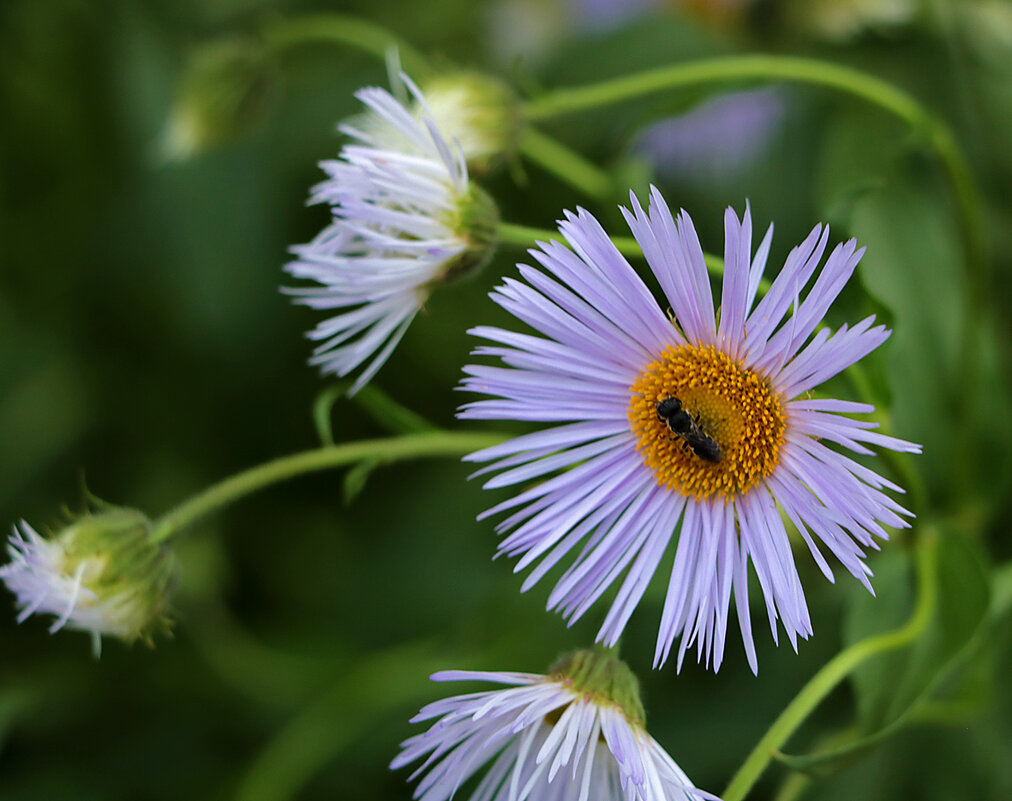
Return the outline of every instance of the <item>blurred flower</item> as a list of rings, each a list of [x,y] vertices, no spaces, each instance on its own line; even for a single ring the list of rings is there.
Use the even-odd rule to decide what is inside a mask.
[[[262,114],[276,81],[275,65],[262,46],[250,40],[228,40],[209,44],[196,51],[188,62],[178,86],[174,103],[161,143],[162,156],[168,161],[184,160],[235,138],[245,132]]]
[[[1006,0],[977,0],[977,2],[968,2],[946,9],[947,13],[955,12],[956,22],[963,31],[976,56],[991,63],[1002,74],[1006,74],[1012,65],[1012,5]]]
[[[396,769],[429,755],[411,778],[424,774],[413,796],[424,801],[445,801],[487,762],[494,762],[471,796],[472,801],[523,801],[527,799],[663,801],[713,796],[695,789],[683,771],[647,732],[636,679],[626,665],[608,652],[587,650],[567,656],[546,675],[504,672],[446,671],[432,675],[434,681],[487,681],[511,687],[447,698],[424,707],[411,722],[440,718],[425,732],[406,740],[391,767]]]
[[[519,265],[522,281],[507,278],[491,298],[544,336],[535,336],[484,326],[470,332],[495,344],[477,348],[475,355],[500,357],[506,367],[468,366],[462,389],[498,397],[464,405],[460,417],[567,423],[472,454],[468,460],[493,463],[479,472],[503,471],[484,486],[491,488],[541,481],[484,514],[516,509],[497,529],[508,534],[499,552],[521,557],[517,571],[539,562],[522,587],[530,588],[581,542],[582,550],[551,592],[548,605],[575,621],[627,570],[597,639],[615,644],[657,569],[677,527],[679,535],[655,652],[655,665],[663,664],[679,636],[678,665],[694,641],[699,659],[721,664],[732,590],[749,664],[758,670],[747,604],[749,561],[758,575],[774,639],[779,617],[793,646],[813,631],[781,511],[791,520],[829,580],[834,578],[815,540],[821,541],[870,590],[864,549],[889,536],[881,524],[905,528],[904,510],[880,489],[902,490],[826,444],[870,454],[864,443],[902,451],[919,452],[916,445],[867,430],[876,426],[843,415],[874,411],[866,404],[809,397],[812,390],[883,343],[890,333],[870,317],[853,327],[811,335],[863,255],[853,240],[836,246],[806,299],[799,298],[822,258],[830,232],[820,225],[790,255],[771,288],[752,311],[772,239],[772,225],[752,259],[752,222],[747,208],[742,222],[729,207],[725,215],[725,267],[719,321],[701,248],[689,216],[683,211],[676,222],[655,188],[647,215],[633,196],[633,212],[622,210],[673,312],[665,313],[595,219],[584,211],[566,216],[559,229],[574,250],[554,241],[530,252],[547,272]]]
[[[783,99],[778,91],[766,88],[725,94],[708,100],[684,114],[657,122],[642,132],[633,146],[662,174],[711,181],[728,175],[754,160],[765,148],[783,120],[785,111]]]
[[[572,16],[577,23],[590,29],[607,30],[615,28],[628,21],[645,15],[664,6],[663,0],[567,0]]]
[[[570,25],[561,0],[492,0],[483,10],[485,19],[483,46],[495,62],[516,69],[519,63],[529,68],[544,62],[555,52],[559,43],[569,31]]]
[[[0,577],[15,596],[19,608],[18,623],[35,614],[49,614],[57,616],[49,630],[52,634],[65,627],[91,632],[94,652],[99,655],[102,634],[118,637],[128,642],[141,638],[149,642],[155,629],[168,625],[163,613],[167,600],[169,583],[173,573],[173,560],[170,550],[151,541],[149,520],[139,511],[113,508],[96,514],[87,514],[73,521],[53,538],[41,537],[25,520],[15,527],[7,545],[11,561],[0,568]]]
[[[919,0],[800,0],[796,5],[795,12],[804,26],[823,37],[836,41],[852,40],[867,30],[880,30],[908,23],[918,12]]]
[[[405,76],[404,80],[422,111],[418,118],[384,89],[364,88],[355,95],[376,115],[368,132],[344,125],[341,130],[364,144],[346,144],[339,160],[320,163],[330,179],[314,187],[310,203],[326,202],[332,207],[333,221],[311,243],[291,248],[297,259],[285,267],[292,276],[318,282],[322,287],[289,290],[297,302],[317,309],[341,309],[340,313],[322,322],[307,335],[319,342],[310,361],[324,372],[344,376],[370,360],[355,382],[352,393],[366,384],[386,361],[435,286],[474,271],[490,258],[494,246],[497,212],[491,197],[470,181],[461,148],[450,145],[429,114],[422,94]],[[383,146],[384,141],[401,141],[400,147]],[[380,120],[390,130],[378,134]]]
[[[694,17],[705,23],[722,25],[738,21],[752,0],[566,0],[575,21],[582,26],[596,30],[608,30],[616,28],[629,21],[655,13],[671,13],[675,12]]]

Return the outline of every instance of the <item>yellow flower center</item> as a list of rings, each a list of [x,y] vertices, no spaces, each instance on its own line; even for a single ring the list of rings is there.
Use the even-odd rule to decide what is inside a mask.
[[[686,346],[666,348],[660,358],[648,365],[632,385],[628,415],[632,428],[638,439],[637,447],[661,486],[701,500],[722,496],[726,499],[746,492],[772,473],[776,466],[786,427],[786,414],[781,400],[763,376],[742,366],[712,346]],[[657,406],[667,398],[676,398],[693,422],[691,434],[679,434],[658,417]],[[692,448],[700,436],[711,439],[719,448],[719,462],[697,455],[697,450],[706,452],[706,447]]]

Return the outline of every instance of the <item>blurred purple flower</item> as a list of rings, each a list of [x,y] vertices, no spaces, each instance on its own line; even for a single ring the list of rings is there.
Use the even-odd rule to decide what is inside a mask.
[[[784,97],[775,89],[766,88],[725,94],[705,101],[685,114],[659,121],[642,132],[635,142],[634,149],[651,162],[661,175],[694,179],[707,179],[724,176],[739,169],[755,159],[769,143],[784,119],[786,108]]]
[[[566,0],[572,15],[576,21],[586,28],[604,30],[611,29],[628,20],[645,14],[664,6],[663,0]]]

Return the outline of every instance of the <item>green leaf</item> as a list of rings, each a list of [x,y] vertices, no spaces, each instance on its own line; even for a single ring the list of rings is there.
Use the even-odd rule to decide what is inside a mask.
[[[792,769],[807,771],[831,768],[855,757],[892,735],[914,720],[924,704],[974,651],[975,639],[987,616],[990,600],[989,578],[975,546],[964,537],[952,534],[941,534],[935,580],[937,596],[933,615],[925,630],[911,647],[870,660],[856,668],[851,678],[856,695],[858,724],[863,734],[840,747],[802,756],[782,754],[777,758]],[[887,555],[875,563],[877,598],[863,594],[856,596],[845,625],[845,639],[849,645],[890,629],[909,615],[912,604],[909,573],[899,555]]]
[[[963,468],[969,468],[964,428],[947,416],[957,405],[958,394],[968,389],[960,386],[965,290],[957,235],[949,212],[932,192],[908,186],[890,186],[862,195],[853,202],[850,230],[867,249],[857,273],[868,292],[893,313],[894,333],[884,349],[892,398],[891,411],[892,433],[922,443],[925,452],[917,459],[939,504],[944,501]]]
[[[349,399],[358,404],[378,423],[393,434],[414,433],[439,430],[434,425],[424,418],[391,398],[380,389],[370,386],[365,386]],[[325,445],[331,445],[335,443],[331,421],[332,410],[337,401],[345,397],[352,386],[352,381],[342,381],[325,389],[318,394],[313,405],[313,419],[321,442]]]
[[[382,462],[377,459],[361,461],[345,474],[343,485],[343,500],[346,505],[351,505],[364,488],[370,475]]]
[[[846,211],[860,197],[870,192],[879,190],[888,184],[895,173],[904,144],[903,127],[898,121],[882,114],[879,110],[858,105],[847,104],[845,110],[838,113],[826,128],[821,147],[819,170],[816,176],[816,193],[818,202],[829,220],[847,216]]]
[[[416,433],[439,430],[436,426],[420,415],[394,400],[378,388],[371,386],[365,386],[353,398],[374,420],[392,433],[399,434]]]

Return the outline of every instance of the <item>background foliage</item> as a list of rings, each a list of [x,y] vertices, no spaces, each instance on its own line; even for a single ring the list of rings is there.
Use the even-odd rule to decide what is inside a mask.
[[[705,99],[699,91],[676,93],[552,123],[551,131],[641,192],[653,176],[672,203],[690,209],[708,250],[720,251],[722,207],[750,199],[757,227],[776,220],[772,266],[820,219],[831,221],[835,241],[854,234],[869,251],[830,324],[874,309],[895,327],[894,337],[868,364],[868,378],[892,433],[926,443],[917,468],[921,518],[943,531],[938,618],[915,648],[871,664],[835,693],[790,744],[798,754],[897,724],[865,749],[811,763],[819,799],[1012,798],[1012,652],[1008,365],[1012,208],[1012,20],[1003,2],[926,2],[899,24],[840,39],[814,28],[802,5],[762,2],[740,17],[715,18],[707,3],[669,4],[610,24],[594,23],[577,3],[360,2],[6,0],[0,7],[0,428],[0,519],[54,522],[58,505],[83,506],[83,478],[97,496],[158,514],[194,491],[247,465],[315,444],[311,402],[326,385],[304,364],[313,312],[292,306],[277,292],[288,246],[313,237],[327,211],[303,206],[319,160],[337,153],[335,122],[358,110],[352,91],[385,80],[384,66],[371,56],[323,44],[287,56],[261,116],[245,133],[189,160],[166,164],[159,150],[176,83],[193,48],[216,37],[254,31],[277,15],[338,9],[386,25],[439,62],[491,70],[529,93],[707,55],[760,51],[804,54],[860,67],[907,89],[955,128],[984,191],[989,263],[975,275],[962,262],[949,189],[922,143],[898,123],[850,98],[813,88],[780,87],[783,118],[753,160],[700,174],[649,163],[636,146],[643,126]],[[176,635],[151,650],[109,642],[100,661],[92,661],[84,635],[47,636],[42,622],[0,624],[0,799],[408,799],[405,776],[386,769],[416,707],[440,693],[425,677],[443,666],[542,671],[563,649],[591,642],[598,622],[593,613],[571,629],[543,611],[547,582],[523,596],[507,562],[490,560],[496,535],[473,517],[491,502],[460,463],[405,464],[374,473],[351,505],[342,502],[342,475],[311,476],[247,500],[181,540]],[[847,642],[905,620],[911,609],[909,537],[899,536],[873,561],[878,601],[849,579],[825,583],[810,559],[799,559],[817,633],[797,654],[757,635],[761,673],[754,679],[734,642],[718,676],[699,668],[648,670],[664,587],[652,587],[623,640],[624,655],[643,680],[651,731],[701,787],[717,792],[796,689]],[[484,295],[522,253],[506,246],[480,277],[436,293],[375,383],[439,425],[454,426],[455,384],[470,347],[464,328],[505,320]],[[532,166],[512,166],[487,183],[507,220],[546,228],[566,208],[588,204],[615,233],[625,233],[614,203],[595,203]],[[342,401],[334,410],[335,437],[342,441],[382,433],[362,409]],[[803,782],[774,767],[755,791],[756,798],[789,797]]]

